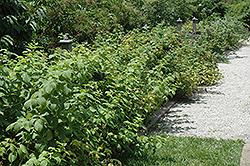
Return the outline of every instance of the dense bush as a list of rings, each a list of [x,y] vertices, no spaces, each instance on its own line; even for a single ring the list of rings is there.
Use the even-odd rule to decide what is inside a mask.
[[[249,36],[249,33],[245,27],[244,29],[244,24],[236,19],[233,18],[223,19],[218,18],[211,22],[209,21],[204,21],[200,22],[198,26],[201,27],[205,27],[201,30],[205,32],[211,32],[207,35],[202,35],[197,42],[201,44],[205,44],[208,50],[210,50],[214,52],[214,53],[218,53],[217,58],[218,59],[224,59],[225,52],[231,50],[229,51],[235,50],[236,47],[240,47],[242,44],[243,40],[248,40]]]
[[[196,10],[195,10],[193,15],[200,20],[205,20],[212,15],[215,17],[218,17],[223,18],[227,12],[228,4],[226,1],[222,0],[196,0],[191,3],[195,6],[196,6]]]
[[[58,42],[58,36],[62,33],[69,33],[69,35],[73,37],[76,42],[92,42],[98,31],[111,31],[119,25],[123,27],[124,31],[129,30],[140,27],[144,21],[143,16],[141,11],[136,8],[133,4],[139,7],[140,6],[139,2],[136,2],[128,0],[125,1],[123,0],[114,1],[110,0],[105,1],[99,0],[90,1],[88,0],[62,0],[58,1],[52,0],[45,0],[44,4],[47,9],[47,18],[45,21],[45,27],[39,34],[39,38],[38,42],[42,43],[46,47],[48,43],[50,48],[56,46]]]
[[[216,62],[220,51],[238,44],[238,40],[244,38],[244,35],[233,29],[239,23],[235,21],[231,23],[219,19],[211,27],[209,22],[201,23],[200,29],[211,30],[209,34],[204,33],[192,40],[185,33],[177,33],[175,28],[159,25],[151,30],[145,31],[133,30],[128,33],[116,29],[111,33],[100,32],[92,45],[86,43],[77,45],[71,53],[57,51],[49,56],[41,51],[40,47],[30,45],[23,58],[19,56],[16,60],[10,60],[11,53],[5,50],[1,50],[0,75],[0,123],[1,127],[0,136],[0,160],[5,165],[40,165],[104,165],[111,163],[118,165],[124,151],[129,151],[131,147],[146,144],[157,140],[143,136],[139,137],[137,133],[147,121],[148,117],[166,101],[180,91],[192,94],[193,87],[201,85],[210,85],[216,83],[220,76]],[[219,38],[217,34],[224,34]],[[217,49],[217,45],[222,46]]]
[[[229,6],[229,2],[222,0],[189,0],[185,1],[183,0],[179,1],[169,0],[152,0],[142,1],[128,0],[110,1],[112,0],[103,1],[97,0],[93,1],[83,0],[85,1],[75,0],[62,0],[58,1],[52,0],[40,0],[47,9],[47,19],[44,20],[44,27],[39,31],[37,41],[47,49],[58,46],[59,36],[63,34],[68,33],[74,41],[79,43],[87,41],[92,44],[98,31],[107,31],[112,32],[115,28],[122,27],[124,31],[130,30],[134,28],[141,28],[146,24],[151,28],[164,21],[166,25],[176,25],[176,21],[179,17],[185,22],[190,21],[194,16],[200,21],[213,17],[224,17]]]
[[[242,44],[239,40],[244,40],[249,37],[241,22],[235,19],[221,19],[217,17],[212,23],[212,16],[224,16],[225,3],[214,0],[192,1],[181,4],[185,1],[168,1],[158,0],[145,2],[133,0],[129,1],[116,1],[44,0],[23,2],[6,0],[0,8],[9,11],[14,10],[15,12],[0,18],[7,22],[0,22],[2,26],[11,26],[11,32],[18,31],[18,26],[26,26],[23,31],[31,29],[31,34],[26,41],[31,41],[30,37],[35,34],[36,26],[43,11],[39,8],[42,4],[48,9],[47,18],[43,20],[45,29],[40,29],[38,36],[38,41],[45,46],[49,43],[56,46],[59,34],[67,32],[78,42],[71,53],[55,50],[53,54],[45,53],[43,48],[30,43],[23,57],[1,48],[6,48],[17,40],[7,33],[1,33],[0,43],[0,162],[5,165],[121,165],[119,160],[124,152],[131,151],[133,147],[142,145],[147,147],[155,141],[160,146],[160,139],[138,135],[139,130],[143,128],[148,119],[161,105],[179,92],[192,93],[194,87],[202,85],[213,85],[219,80],[220,76],[217,66],[218,59],[223,59],[225,51],[234,49]],[[185,21],[196,15],[201,19],[196,30],[206,32],[190,39],[190,34],[185,32],[192,30],[192,23],[187,21],[183,27],[183,32],[177,32],[175,27],[163,25],[174,24],[179,16]],[[145,23],[144,17],[149,20],[151,28],[142,30],[141,26]],[[21,18],[19,8],[25,11]],[[218,9],[223,9],[218,14],[213,14]],[[19,22],[19,20],[26,21],[27,25]],[[166,19],[166,23],[156,24]],[[25,5],[29,5],[29,14]],[[218,2],[215,6],[210,4]],[[8,4],[9,8],[2,6]],[[11,59],[15,55],[17,59]]]
[[[181,18],[184,22],[190,19],[192,19],[193,15],[193,11],[195,10],[195,6],[191,5],[191,1],[180,0],[182,1],[168,0],[152,0],[154,1],[149,1],[146,3],[143,6],[147,20],[147,21],[151,26],[155,26],[163,21],[167,24],[175,25],[178,18]]]
[[[15,0],[1,0],[0,5],[0,48],[7,48],[19,54],[21,54],[24,49],[25,45],[32,40],[35,34],[35,33],[39,27],[39,24],[44,17],[45,12],[45,8],[43,8],[37,4],[33,3],[35,2],[30,2]]]
[[[194,17],[196,17],[199,21],[204,20],[213,15],[215,17],[224,17],[225,14],[228,6],[229,5],[222,0],[183,0],[179,1],[171,0],[150,0],[152,1],[147,1],[143,6],[147,20],[147,22],[149,22],[151,26],[154,26],[163,21],[167,23],[172,25],[176,25],[176,21],[179,17],[180,18],[185,22],[190,20]]]
[[[238,18],[241,21],[245,23],[245,27],[246,25],[249,29],[250,23],[250,1],[241,1],[243,2],[232,3],[229,8],[228,11],[227,16],[230,17]]]

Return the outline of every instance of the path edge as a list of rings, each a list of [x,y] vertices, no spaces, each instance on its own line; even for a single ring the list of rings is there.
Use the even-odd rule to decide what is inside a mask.
[[[250,142],[245,142],[244,146],[243,146],[240,162],[240,166],[250,166]]]

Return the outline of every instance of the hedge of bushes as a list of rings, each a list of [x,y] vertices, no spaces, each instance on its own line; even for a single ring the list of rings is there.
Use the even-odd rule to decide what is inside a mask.
[[[152,28],[163,21],[168,25],[176,25],[176,21],[179,17],[185,22],[189,21],[195,16],[199,21],[206,20],[209,16],[218,17],[236,17],[241,21],[249,25],[249,3],[241,0],[228,1],[220,0],[183,0],[179,1],[171,0],[120,0],[116,1],[108,0],[104,1],[98,0],[31,0],[24,1],[14,0],[5,0],[0,2],[1,17],[0,28],[0,48],[6,48],[21,55],[26,46],[30,42],[35,42],[44,47],[46,52],[53,52],[53,49],[58,46],[58,43],[62,34],[68,33],[74,41],[79,43],[86,42],[92,43],[96,36],[98,31],[107,31],[112,32],[114,28],[121,27],[126,32],[135,28],[141,28],[146,24]]]
[[[182,0],[178,1],[172,0],[123,0],[113,1],[109,0],[105,1],[97,0],[92,1],[86,0],[62,0],[58,1],[52,0],[41,0],[47,9],[47,16],[43,23],[43,26],[38,34],[38,39],[36,40],[48,50],[57,46],[59,40],[58,35],[68,33],[77,43],[86,42],[92,43],[94,41],[98,31],[107,31],[111,32],[118,27],[122,27],[122,30],[126,32],[135,28],[141,28],[146,25],[150,26],[151,28],[164,21],[166,25],[176,25],[176,21],[179,17],[185,22],[190,21],[194,16],[200,21],[205,20],[212,15],[215,17],[224,17],[227,11],[229,4],[221,0]]]
[[[111,31],[118,26],[122,26],[124,31],[129,30],[136,28],[141,27],[145,21],[144,17],[141,10],[140,10],[135,6],[138,6],[140,1],[126,0],[127,1],[121,0],[113,1],[109,0],[107,1],[97,0],[93,1],[87,0],[62,0],[58,1],[54,0],[50,0],[48,1],[44,0],[44,4],[47,9],[47,18],[44,22],[44,26],[38,34],[38,42],[42,44],[47,48],[54,48],[57,44],[59,40],[57,37],[62,33],[69,33],[74,39],[76,41],[80,43],[88,41],[87,42],[91,43],[94,39],[98,31]]]
[[[127,33],[118,28],[114,29],[112,33],[99,32],[91,45],[87,43],[76,45],[71,53],[58,50],[49,55],[38,46],[30,44],[24,56],[18,56],[15,60],[8,58],[13,54],[5,50],[1,49],[0,76],[0,159],[3,165],[117,165],[121,165],[119,160],[123,154],[137,146],[160,145],[160,139],[138,135],[138,131],[143,128],[149,116],[161,106],[163,102],[167,101],[178,92],[192,93],[193,88],[200,85],[211,85],[216,83],[220,77],[217,67],[218,58],[221,58],[223,52],[235,46],[241,46],[239,40],[248,38],[242,24],[236,20],[224,20],[218,19],[214,22],[206,21],[199,23],[199,30],[205,31],[210,30],[211,33],[203,33],[195,39],[190,39],[188,34],[178,33],[175,27],[159,25],[149,30],[142,31],[137,29],[132,30]],[[187,29],[192,25],[188,24],[183,27]]]

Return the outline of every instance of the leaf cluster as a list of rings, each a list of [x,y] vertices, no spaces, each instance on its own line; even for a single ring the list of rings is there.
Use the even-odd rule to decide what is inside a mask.
[[[244,23],[245,23],[245,26],[249,28],[250,24],[250,1],[238,1],[240,2],[235,2],[231,4],[230,4],[227,14],[228,17],[233,17],[238,19]]]
[[[32,40],[35,36],[35,32],[40,28],[39,26],[41,22],[41,21],[44,17],[46,12],[45,8],[41,7],[39,3],[22,1],[23,0],[1,0],[0,5],[0,39],[1,37],[0,44],[0,48],[6,48],[10,50],[19,54],[21,54],[24,49],[25,45],[27,42],[31,42]]]
[[[44,22],[44,28],[39,32],[38,37],[38,41],[48,48],[52,48],[57,45],[58,41],[59,41],[57,37],[62,33],[69,33],[69,35],[73,37],[76,42],[87,42],[91,43],[94,39],[98,31],[110,31],[110,32],[118,26],[123,26],[124,31],[129,30],[140,27],[143,22],[143,17],[142,13],[138,8],[133,5],[134,3],[138,4],[140,2],[136,2],[128,0],[124,1],[124,0],[113,1],[109,0],[104,1],[100,0],[96,0],[92,1],[88,0],[61,0],[59,1],[51,0],[48,2],[44,0],[44,5],[47,9],[47,18]]]

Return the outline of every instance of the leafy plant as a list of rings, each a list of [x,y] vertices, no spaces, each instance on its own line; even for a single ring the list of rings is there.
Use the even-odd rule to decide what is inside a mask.
[[[104,1],[98,0],[91,1],[87,0],[69,0],[71,1],[66,0],[54,1],[55,0],[45,1],[44,3],[47,9],[47,18],[44,22],[46,27],[39,33],[38,41],[43,44],[45,48],[49,49],[57,46],[58,41],[57,36],[62,33],[69,33],[69,35],[73,36],[74,40],[79,43],[88,41],[90,44],[93,41],[98,31],[108,31],[112,32],[113,29],[117,28],[117,26],[121,26],[125,31],[140,27],[144,21],[140,11],[132,4],[135,3],[139,6],[138,2],[128,0],[124,1],[124,0],[113,1],[109,0]]]
[[[196,6],[196,10],[194,12],[194,16],[199,20],[205,20],[209,17],[213,15],[213,17],[218,17],[223,18],[226,14],[228,7],[228,3],[226,1],[222,0],[196,0],[191,3],[195,6]]]
[[[176,27],[165,27],[163,23],[149,30],[134,29],[127,33],[117,27],[112,33],[103,31],[99,32],[92,44],[85,43],[76,45],[72,52],[64,52],[57,50],[52,54],[45,53],[42,48],[34,44],[29,45],[24,57],[19,56],[15,59],[9,59],[14,54],[4,49],[0,50],[0,126],[0,145],[0,160],[6,165],[38,165],[42,163],[46,165],[120,165],[120,160],[125,153],[132,151],[131,147],[159,147],[163,141],[152,137],[138,136],[139,131],[143,129],[149,118],[161,105],[179,92],[192,93],[193,88],[200,85],[211,85],[216,83],[220,76],[217,66],[218,54],[241,43],[237,40],[245,38],[244,31],[236,20],[229,21],[219,20],[215,21],[213,25],[209,21],[199,23],[198,27],[211,30],[210,34],[204,33],[194,39],[190,39],[188,34],[177,32]],[[217,34],[224,33],[220,39]]]
[[[1,50],[3,48],[8,48],[13,45],[13,39],[8,35],[4,35],[6,36],[1,37],[0,42],[0,46]]]
[[[250,7],[249,9],[250,2],[248,1],[240,1],[242,2],[232,3],[230,6],[228,10],[227,16],[230,17],[238,18],[238,19],[244,23],[245,23],[245,26],[249,28],[250,24]]]
[[[225,19],[217,19],[211,23],[211,22],[206,21],[202,22],[200,22],[200,26],[202,27],[206,27],[204,31],[207,31],[212,32],[207,35],[205,35],[201,36],[200,40],[198,41],[204,44],[206,43],[208,48],[209,49],[215,53],[218,53],[217,58],[221,60],[221,59],[225,59],[224,56],[226,51],[230,50],[234,50],[236,48],[241,46],[243,42],[249,38],[249,33],[245,27],[244,29],[244,24],[236,19],[232,18],[229,18]]]
[[[178,18],[181,18],[184,22],[188,20],[192,19],[193,13],[195,9],[195,7],[196,6],[192,5],[191,1],[187,1],[181,0],[182,1],[166,0],[157,0],[153,1],[149,1],[146,3],[144,5],[145,14],[148,22],[149,22],[150,26],[155,26],[163,21],[165,21],[166,24],[175,25]]]
[[[11,49],[12,52],[17,52],[15,53],[21,54],[24,49],[26,43],[31,41],[34,37],[34,33],[38,30],[39,26],[39,24],[44,17],[45,10],[46,9],[40,6],[38,8],[36,5],[36,10],[31,11],[32,7],[34,9],[34,5],[32,6],[33,2],[27,3],[29,2],[24,1],[14,0],[4,0],[0,2],[0,19],[1,17],[0,26],[1,48],[6,48]],[[13,41],[10,40],[13,39]]]

